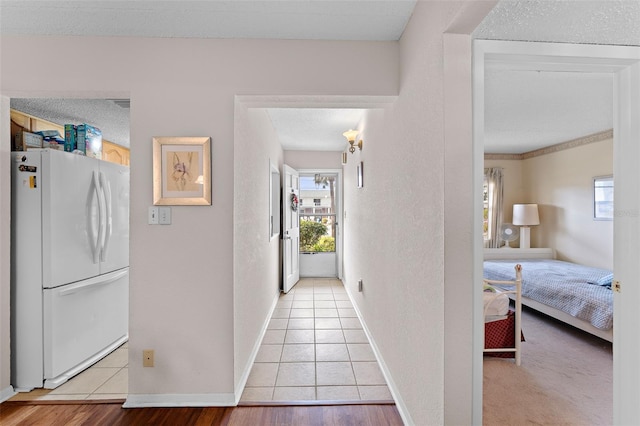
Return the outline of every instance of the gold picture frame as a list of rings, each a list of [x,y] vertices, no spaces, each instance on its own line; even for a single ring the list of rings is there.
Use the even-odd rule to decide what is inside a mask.
[[[153,205],[211,205],[211,137],[153,137]]]

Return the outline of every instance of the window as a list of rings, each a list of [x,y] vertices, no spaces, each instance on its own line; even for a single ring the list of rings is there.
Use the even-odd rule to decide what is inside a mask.
[[[490,240],[489,227],[489,185],[485,174],[483,185],[483,237],[484,241]]]
[[[498,248],[502,242],[499,236],[499,230],[502,223],[503,211],[503,172],[501,168],[493,167],[495,168],[486,168],[484,172],[483,197],[483,228],[484,246],[490,248]]]
[[[313,202],[313,207],[308,207],[302,210],[299,215],[300,225],[300,252],[306,253],[319,252],[336,252],[335,243],[337,219],[335,214],[337,174],[306,174],[300,173],[300,197]]]
[[[614,205],[613,203],[614,189],[613,176],[601,176],[593,178],[593,191],[594,197],[593,210],[594,220],[613,220]]]

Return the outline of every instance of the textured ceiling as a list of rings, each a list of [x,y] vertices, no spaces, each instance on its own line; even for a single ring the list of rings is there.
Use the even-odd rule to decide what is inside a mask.
[[[130,125],[129,116],[130,108],[124,108],[116,104],[113,100],[95,99],[21,99],[12,98],[9,105],[15,109],[60,125],[85,123],[99,128],[102,132],[103,138],[119,145],[129,147],[129,129]]]
[[[487,68],[485,74],[485,151],[492,153],[521,153],[583,137],[611,129],[613,125],[613,80],[610,74],[566,72],[511,71],[503,67],[498,69]],[[619,1],[615,0],[591,1],[528,0],[524,1],[501,1],[488,15],[474,33],[475,39],[482,39],[640,46],[640,1]]]
[[[415,4],[415,0],[328,0],[264,1],[236,0],[160,1],[138,0],[46,1],[24,0],[12,1],[2,0],[1,34],[76,35],[164,37],[303,39],[342,40],[399,40]]]
[[[492,70],[485,74],[485,153],[522,153],[583,137],[613,128],[613,78],[611,74],[589,73]]]
[[[474,33],[474,38],[483,39],[552,42],[577,43],[581,44],[640,45],[640,0],[602,0],[598,1],[580,0],[503,0],[491,11]]]
[[[324,109],[272,108],[267,110],[284,150],[338,151],[343,151],[348,145],[342,133],[350,129],[356,129],[363,116],[365,110],[359,109]]]

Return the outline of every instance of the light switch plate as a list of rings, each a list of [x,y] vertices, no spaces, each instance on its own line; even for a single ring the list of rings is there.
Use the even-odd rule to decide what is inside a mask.
[[[171,208],[169,207],[159,207],[159,224],[164,225],[170,225],[171,223]]]
[[[157,225],[159,222],[159,208],[157,207],[149,207],[148,214],[148,224],[153,225]]]

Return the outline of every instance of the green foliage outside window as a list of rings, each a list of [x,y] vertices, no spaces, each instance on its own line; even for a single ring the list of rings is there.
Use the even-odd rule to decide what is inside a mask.
[[[335,252],[335,238],[325,235],[320,237],[320,239],[313,246],[313,251],[318,252]]]
[[[327,236],[327,226],[320,222],[301,220],[300,223],[300,252],[331,252],[335,251],[335,240],[333,237]]]

